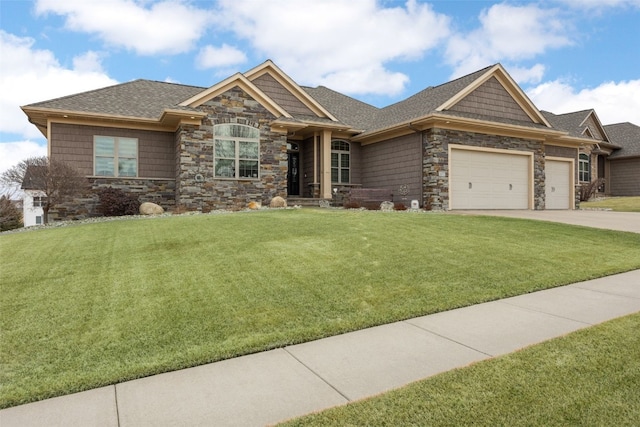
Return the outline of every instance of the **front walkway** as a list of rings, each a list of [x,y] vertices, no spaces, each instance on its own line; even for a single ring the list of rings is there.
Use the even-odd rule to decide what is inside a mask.
[[[54,426],[120,426],[263,426],[373,395],[446,371],[503,354],[615,318],[640,311],[640,269],[621,274],[367,329],[325,339],[154,376],[11,408],[0,411],[1,427]]]

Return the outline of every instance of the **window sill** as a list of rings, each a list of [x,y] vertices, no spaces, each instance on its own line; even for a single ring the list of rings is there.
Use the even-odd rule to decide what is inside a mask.
[[[252,178],[237,178],[219,177],[215,177],[212,179],[220,181],[243,181],[254,182],[258,182],[262,179],[260,177]]]

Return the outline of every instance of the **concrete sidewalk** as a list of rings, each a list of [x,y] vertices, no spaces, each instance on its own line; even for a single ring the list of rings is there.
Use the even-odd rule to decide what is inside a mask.
[[[373,395],[449,370],[507,353],[611,319],[640,311],[640,269],[621,274],[372,328],[302,344],[150,377],[7,409],[0,411],[1,427],[24,426],[263,426]]]

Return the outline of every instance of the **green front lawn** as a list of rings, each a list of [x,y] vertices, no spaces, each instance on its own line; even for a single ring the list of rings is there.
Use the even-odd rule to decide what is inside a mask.
[[[595,201],[581,202],[580,207],[583,209],[610,209],[614,211],[629,212],[640,212],[640,197],[612,197]]]
[[[550,223],[504,218],[429,214],[301,209],[119,221],[0,235],[1,274],[0,305],[1,346],[0,351],[0,407],[5,407],[326,336],[577,281],[640,268],[640,235]]]
[[[515,353],[442,374],[367,400],[332,409],[283,424],[289,426],[548,426],[640,426],[640,314],[635,314],[580,331]]]

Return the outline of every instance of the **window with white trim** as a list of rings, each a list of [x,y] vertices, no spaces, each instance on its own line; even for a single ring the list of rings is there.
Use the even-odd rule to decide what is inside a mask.
[[[331,183],[346,184],[350,183],[350,145],[348,142],[340,140],[331,141]]]
[[[94,176],[119,177],[136,177],[138,174],[138,139],[134,138],[99,136],[94,136]]]
[[[33,199],[33,207],[44,207],[44,206],[46,203],[47,198],[43,196],[34,196]]]
[[[590,160],[588,154],[581,153],[579,156],[579,181],[586,182],[590,182]]]
[[[259,130],[251,126],[238,124],[219,124],[214,127],[214,173],[216,178],[245,179],[259,179],[260,134]]]

